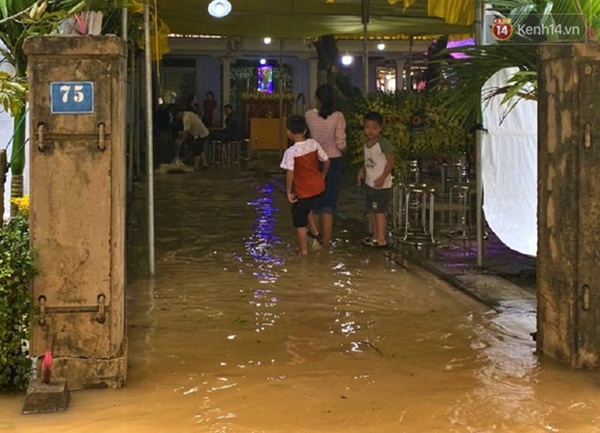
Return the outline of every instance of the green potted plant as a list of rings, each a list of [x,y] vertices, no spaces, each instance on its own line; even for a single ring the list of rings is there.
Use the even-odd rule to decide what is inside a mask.
[[[18,210],[8,223],[0,228],[0,389],[11,390],[19,390],[27,387],[32,367],[25,345],[29,338],[31,321],[33,316],[33,302],[29,288],[29,283],[36,274],[35,261],[35,252],[31,249],[29,239],[29,224],[28,219],[29,199],[27,195],[21,199],[12,199]]]
[[[384,117],[383,135],[389,139],[395,149],[396,167],[396,172],[402,172],[409,160],[416,160],[427,157],[447,158],[469,150],[470,142],[470,135],[464,125],[455,117],[453,112],[443,106],[443,102],[448,96],[449,91],[441,89],[419,92],[413,91],[400,91],[393,93],[378,92],[372,93],[357,101],[351,112],[347,113],[348,127],[348,139],[354,160],[361,161],[364,140],[363,123],[363,115],[369,111],[379,111]]]

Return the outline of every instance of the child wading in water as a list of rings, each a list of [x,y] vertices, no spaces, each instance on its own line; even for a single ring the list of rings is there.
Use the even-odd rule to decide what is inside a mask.
[[[373,232],[372,236],[363,240],[364,244],[373,247],[387,247],[386,231],[387,227],[387,212],[391,194],[392,182],[391,172],[394,165],[394,153],[393,148],[387,139],[381,136],[383,117],[379,112],[368,112],[364,117],[364,130],[367,140],[364,146],[364,164],[359,171],[357,180],[359,185],[364,181],[367,211],[369,215]]]
[[[314,207],[325,188],[324,179],[328,171],[330,162],[326,154],[318,143],[313,139],[306,139],[307,125],[305,118],[299,115],[293,115],[288,118],[287,135],[295,143],[285,151],[280,166],[287,171],[286,176],[286,194],[288,200],[292,205],[293,226],[297,228],[297,233],[300,249],[299,254],[308,255],[307,227],[309,211]],[[321,172],[319,168],[319,160],[323,163]]]

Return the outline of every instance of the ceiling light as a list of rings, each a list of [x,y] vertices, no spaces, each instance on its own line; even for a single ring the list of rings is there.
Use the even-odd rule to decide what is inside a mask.
[[[212,0],[208,6],[208,11],[210,15],[217,18],[221,18],[226,16],[230,13],[232,8],[231,3],[227,0]]]
[[[378,50],[383,51],[385,48],[385,44],[383,43],[379,43],[377,46],[377,48]]]
[[[261,58],[259,62],[260,62],[261,65],[265,65],[266,64],[266,60],[265,58]]]
[[[353,60],[353,58],[351,55],[347,54],[343,56],[342,55],[341,61],[344,66],[348,66],[352,64]]]
[[[270,44],[272,40],[270,37],[266,37],[263,39],[264,43],[265,44]]]

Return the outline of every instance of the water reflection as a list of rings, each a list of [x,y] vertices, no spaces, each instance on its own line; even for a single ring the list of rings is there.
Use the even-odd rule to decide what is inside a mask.
[[[277,304],[276,284],[284,262],[278,255],[275,247],[283,242],[275,232],[275,224],[279,210],[275,204],[275,187],[272,182],[268,182],[261,186],[257,185],[258,197],[247,204],[254,208],[256,213],[256,222],[253,226],[253,233],[245,241],[246,254],[252,259],[250,266],[254,269],[253,275],[261,284],[269,287],[253,288],[253,299],[248,302],[255,308],[255,318],[256,332],[261,332],[274,325],[279,316],[274,310]]]
[[[423,432],[478,433],[600,432],[600,373],[568,370],[557,364],[539,360],[529,336],[534,324],[533,314],[497,314],[455,293],[430,285],[387,259],[380,251],[363,248],[347,233],[353,221],[336,219],[339,238],[331,252],[319,251],[302,259],[288,252],[287,244],[296,242],[288,216],[278,210],[289,206],[275,183],[236,178],[233,173],[212,171],[163,178],[157,186],[157,277],[151,282],[143,276],[128,281],[128,384],[122,390],[89,390],[72,394],[72,407],[65,413],[28,417],[21,416],[22,396],[0,395],[0,429],[22,433],[109,431],[133,433],[195,432],[204,433],[419,433]]]
[[[544,408],[536,398],[535,386],[538,378],[540,364],[535,354],[535,344],[529,334],[535,330],[535,314],[514,314],[506,312],[500,314],[490,313],[486,316],[488,320],[484,323],[477,323],[470,318],[469,325],[473,330],[474,337],[471,342],[471,346],[474,351],[474,357],[455,360],[450,368],[462,368],[475,364],[479,365],[472,374],[479,384],[457,403],[457,407],[452,416],[453,423],[487,431],[491,429],[506,429],[515,423],[539,423],[550,407]],[[547,431],[553,431],[551,426],[545,425]]]

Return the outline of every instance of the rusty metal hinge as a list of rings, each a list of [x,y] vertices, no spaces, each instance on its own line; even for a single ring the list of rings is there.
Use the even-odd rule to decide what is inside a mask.
[[[40,295],[38,298],[38,321],[39,326],[46,326],[46,316],[50,314],[73,313],[96,313],[96,321],[101,324],[106,323],[106,311],[110,309],[106,304],[106,297],[103,293],[97,296],[98,305],[94,306],[69,306],[49,307],[46,305],[47,299],[45,295]]]

